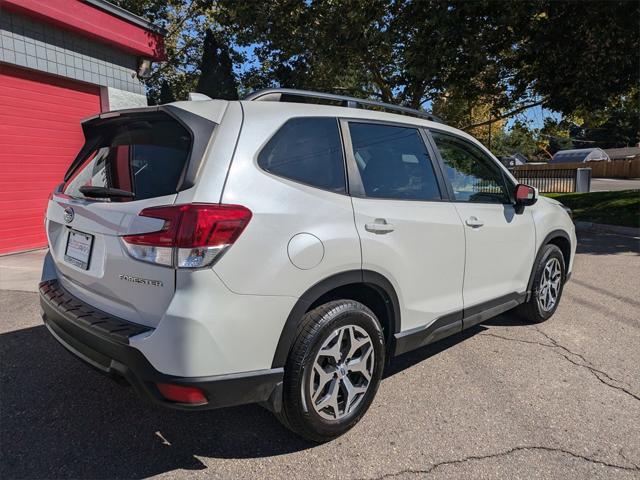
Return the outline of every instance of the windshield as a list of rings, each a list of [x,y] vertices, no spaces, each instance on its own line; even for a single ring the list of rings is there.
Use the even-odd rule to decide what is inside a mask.
[[[191,146],[191,136],[188,130],[167,114],[155,112],[128,117],[121,117],[106,121],[92,129],[83,149],[86,153],[80,165],[65,185],[63,193],[76,198],[99,198],[106,201],[126,201],[147,199],[176,193],[181,176],[189,155]],[[83,194],[81,190],[89,191],[80,187],[98,187],[121,190],[134,194],[121,196],[113,195],[107,196]]]

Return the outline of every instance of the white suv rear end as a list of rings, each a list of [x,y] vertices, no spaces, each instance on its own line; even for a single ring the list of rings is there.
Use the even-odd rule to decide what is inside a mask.
[[[260,401],[296,432],[317,442],[332,438],[353,427],[373,401],[387,359],[464,329],[516,306],[531,321],[543,321],[554,313],[571,268],[576,242],[572,222],[559,203],[537,197],[535,189],[519,185],[488,151],[472,138],[421,113],[388,105],[374,105],[409,115],[351,108],[368,102],[323,94],[282,90],[257,93],[244,102],[205,100],[103,114],[83,122],[86,143],[49,202],[46,225],[50,249],[43,271],[41,299],[45,324],[64,347],[105,373],[123,377],[145,397],[171,407],[198,410]],[[311,96],[335,105],[297,103]]]

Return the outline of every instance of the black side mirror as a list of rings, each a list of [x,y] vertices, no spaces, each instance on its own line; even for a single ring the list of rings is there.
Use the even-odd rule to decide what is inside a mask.
[[[537,190],[533,187],[523,184],[518,184],[515,188],[514,194],[516,207],[522,207],[534,205],[538,199],[538,194]]]

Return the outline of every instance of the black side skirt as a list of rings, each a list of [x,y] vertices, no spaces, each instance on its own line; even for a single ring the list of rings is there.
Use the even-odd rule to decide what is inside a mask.
[[[399,355],[411,351],[467,329],[490,318],[494,317],[523,303],[526,299],[527,293],[512,293],[498,298],[439,318],[427,326],[423,326],[395,334],[395,344],[394,355]]]

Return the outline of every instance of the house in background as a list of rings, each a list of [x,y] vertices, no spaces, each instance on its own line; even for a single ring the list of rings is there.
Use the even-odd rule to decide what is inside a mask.
[[[609,156],[612,161],[621,160],[640,160],[640,147],[635,147],[625,147],[621,148],[605,149],[605,153]]]
[[[551,164],[566,163],[580,163],[594,161],[610,161],[609,157],[601,148],[589,148],[586,149],[561,150],[555,153],[550,162]]]
[[[517,166],[526,164],[529,160],[522,154],[517,152],[509,156],[501,157],[500,160],[503,165],[508,168],[512,168]]]
[[[80,123],[82,119],[104,111],[147,105],[144,87],[139,77],[149,71],[151,62],[164,59],[163,31],[140,18],[103,0],[0,0],[0,254],[42,247],[46,245],[43,221],[48,195],[62,179],[65,171],[83,144],[83,137]]]

